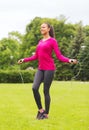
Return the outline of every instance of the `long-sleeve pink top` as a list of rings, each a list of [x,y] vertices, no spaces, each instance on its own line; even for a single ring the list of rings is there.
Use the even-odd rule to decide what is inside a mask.
[[[33,61],[34,60],[38,60],[38,69],[43,70],[55,70],[56,68],[53,57],[52,56],[53,50],[56,55],[57,59],[63,62],[69,62],[69,58],[66,57],[62,55],[58,46],[58,45],[57,41],[53,38],[52,37],[44,41],[42,40],[40,40],[37,46],[35,54],[33,56],[26,58],[24,58],[24,62]]]

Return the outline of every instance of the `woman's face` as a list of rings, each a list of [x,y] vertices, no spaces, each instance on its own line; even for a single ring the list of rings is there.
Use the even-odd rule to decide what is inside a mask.
[[[45,23],[44,22],[41,26],[41,29],[40,30],[42,35],[49,34],[50,28],[47,27],[49,26]]]

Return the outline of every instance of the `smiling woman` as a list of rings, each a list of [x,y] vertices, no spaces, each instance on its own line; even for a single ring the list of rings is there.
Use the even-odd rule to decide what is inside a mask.
[[[55,37],[54,32],[54,30],[52,26],[51,27],[49,23],[42,23],[44,24],[41,25],[41,29],[40,30],[42,35],[45,35],[45,34],[48,35],[47,33],[49,32],[49,39],[51,37]],[[46,24],[49,26],[47,28]],[[43,39],[43,40],[47,40],[45,39],[47,38]],[[45,36],[45,37],[46,37],[47,36]]]
[[[56,55],[57,59],[63,62],[67,62],[69,63],[76,64],[77,62],[78,61],[74,59],[70,59],[62,55],[58,46],[58,44],[55,38],[54,37],[54,31],[52,26],[48,23],[43,23],[40,30],[43,37],[39,42],[37,46],[35,54],[32,56],[27,58],[21,59],[18,61],[18,64],[20,64],[24,62],[30,62],[28,61],[38,60],[38,69],[35,76],[33,86],[32,88],[34,97],[38,108],[37,119],[47,119],[48,117],[50,106],[50,102],[51,100],[49,90],[50,92],[50,87],[54,77],[54,73],[56,68],[53,57],[52,56],[53,51]],[[43,93],[44,91],[45,105],[45,111],[42,106],[41,99],[39,91],[40,84],[43,82],[44,86],[44,89]]]

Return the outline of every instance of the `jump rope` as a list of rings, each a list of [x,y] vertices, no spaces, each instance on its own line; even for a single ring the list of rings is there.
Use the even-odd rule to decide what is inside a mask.
[[[19,66],[19,74],[21,78],[21,81],[24,85],[24,80],[23,76],[21,72],[21,68]]]

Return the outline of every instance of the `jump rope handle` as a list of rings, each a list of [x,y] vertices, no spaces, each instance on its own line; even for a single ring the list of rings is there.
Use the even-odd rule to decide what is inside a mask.
[[[18,62],[19,64],[23,63],[24,59],[20,59]]]
[[[79,62],[75,59],[71,59],[70,58],[69,63],[76,64]]]

